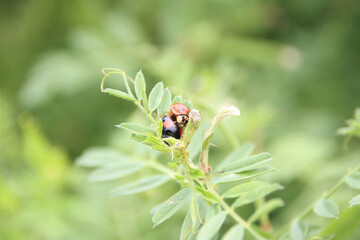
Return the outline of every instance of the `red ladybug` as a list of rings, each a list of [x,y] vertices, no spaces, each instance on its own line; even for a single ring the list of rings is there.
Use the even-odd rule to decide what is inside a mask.
[[[185,104],[179,103],[175,103],[170,106],[170,110],[169,115],[170,113],[170,118],[181,128],[185,126],[188,123],[190,110]]]
[[[177,139],[180,139],[182,131],[182,129],[176,124],[175,123],[169,116],[164,116],[162,119],[163,124],[162,135],[163,138],[173,137]]]

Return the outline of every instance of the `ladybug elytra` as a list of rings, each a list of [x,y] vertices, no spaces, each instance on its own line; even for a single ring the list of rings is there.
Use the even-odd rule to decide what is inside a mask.
[[[180,139],[182,130],[169,116],[164,116],[162,119],[163,124],[162,135],[163,138],[173,137],[177,139]]]

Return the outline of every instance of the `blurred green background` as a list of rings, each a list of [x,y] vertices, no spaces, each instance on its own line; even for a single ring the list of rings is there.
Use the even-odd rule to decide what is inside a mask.
[[[344,125],[344,120],[352,117],[354,108],[360,104],[360,3],[354,0],[282,1],[247,0],[151,1],[40,0],[18,1],[2,0],[0,7],[0,239],[178,239],[183,214],[153,230],[149,212],[152,207],[168,198],[179,187],[173,183],[137,196],[109,199],[108,190],[119,182],[95,184],[86,182],[86,170],[75,167],[72,162],[86,149],[93,146],[110,146],[128,154],[140,150],[149,155],[149,149],[137,146],[124,131],[113,126],[125,121],[146,121],[131,103],[100,93],[101,69],[105,67],[119,68],[134,77],[138,70],[142,69],[150,89],[157,81],[163,81],[174,93],[193,100],[195,108],[200,110],[204,120],[208,122],[221,106],[233,104],[241,109],[241,117],[226,120],[226,127],[217,132],[214,142],[217,146],[211,150],[211,161],[215,162],[225,156],[236,144],[251,141],[257,144],[256,152],[269,151],[274,157],[273,165],[280,170],[266,178],[271,181],[278,181],[287,188],[277,194],[285,200],[286,206],[269,216],[276,230],[291,220],[305,206],[317,198],[353,165],[360,160],[359,140],[353,139],[345,152],[342,138],[335,135],[335,130]],[[360,239],[359,209],[353,208],[349,223],[339,231],[337,239]],[[334,198],[343,210],[347,209],[347,202],[356,192],[345,188]],[[120,79],[112,76],[107,83],[114,88],[122,88]],[[229,144],[223,133],[230,133],[235,140],[233,145]],[[252,206],[240,210],[245,217],[252,211]],[[324,221],[313,216],[315,222]],[[341,225],[342,217],[336,224]]]

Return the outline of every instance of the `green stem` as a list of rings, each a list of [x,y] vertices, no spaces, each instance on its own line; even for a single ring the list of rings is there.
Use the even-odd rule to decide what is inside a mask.
[[[220,205],[226,212],[228,214],[237,222],[243,226],[246,229],[258,240],[265,240],[265,238],[263,237],[257,232],[252,228],[251,224],[250,224],[242,218],[235,212],[233,208],[229,206],[219,194],[214,190],[209,182],[207,182],[206,185],[208,189],[212,194],[216,196],[218,200]]]
[[[326,199],[330,198],[333,194],[345,184],[345,179],[353,173],[358,171],[360,169],[360,165],[358,165],[354,168],[349,170],[347,174],[346,174],[335,184],[333,188],[331,188],[328,192],[324,194],[323,198]],[[298,219],[302,219],[309,215],[311,213],[316,201],[315,201],[301,214],[300,215]]]
[[[150,112],[147,112],[145,108],[141,105],[139,101],[136,101],[134,102],[136,105],[141,111],[142,112],[144,113],[146,117],[148,117],[151,121],[152,123],[156,125],[156,120],[152,117]]]
[[[190,188],[193,196],[193,200],[192,200],[194,204],[196,213],[198,213],[199,211],[198,203],[196,197],[196,191],[194,187],[192,178],[190,174],[190,170],[188,165],[186,164],[184,164],[184,169],[186,177],[189,183]],[[201,223],[201,219],[199,219],[200,221]],[[198,214],[194,214],[196,215]]]
[[[163,165],[159,163],[155,160],[150,161],[146,160],[148,161],[142,161],[144,164],[154,169],[166,174],[167,175],[173,179],[177,179],[175,177],[175,172],[171,170]]]
[[[327,192],[323,195],[322,199],[327,199],[329,198],[339,190],[345,183],[346,178],[355,172],[359,171],[360,169],[360,164],[358,165],[352,169],[351,169]],[[294,219],[300,220],[306,217],[311,214],[314,207],[314,206],[318,200],[317,198],[316,201],[312,202],[297,218]],[[283,235],[289,228],[289,226],[287,226],[282,232],[281,230],[281,235]]]
[[[229,126],[222,122],[219,125],[219,127],[228,143],[230,144],[233,149],[236,149],[240,144],[238,139],[236,135],[235,136],[235,132],[230,130]]]
[[[271,232],[272,230],[272,225],[270,221],[269,215],[266,213],[259,218],[259,224],[262,230],[266,231],[267,232]],[[255,204],[256,210],[261,208],[261,207],[265,205],[265,199],[263,198],[260,199],[255,202]]]

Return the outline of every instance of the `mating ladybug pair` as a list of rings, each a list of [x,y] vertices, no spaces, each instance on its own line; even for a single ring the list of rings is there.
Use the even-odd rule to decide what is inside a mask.
[[[162,135],[163,138],[173,137],[179,140],[182,134],[182,128],[185,127],[188,122],[189,118],[190,109],[184,104],[180,103],[175,103],[170,106],[170,111],[166,113],[166,114],[162,119],[163,124]]]

